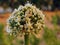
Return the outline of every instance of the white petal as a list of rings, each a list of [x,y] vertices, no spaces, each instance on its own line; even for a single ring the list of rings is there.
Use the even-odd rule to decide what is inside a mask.
[[[14,9],[13,13],[12,14],[12,15],[18,11],[17,9]]]
[[[6,32],[10,33],[11,31],[9,27],[7,25],[6,30]]]
[[[23,6],[21,4],[18,9],[19,10],[23,9]]]

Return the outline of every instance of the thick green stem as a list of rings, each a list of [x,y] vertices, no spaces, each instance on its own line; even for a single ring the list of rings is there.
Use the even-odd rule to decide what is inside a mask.
[[[25,45],[30,45],[30,39],[29,35],[25,35],[24,37],[25,43]]]

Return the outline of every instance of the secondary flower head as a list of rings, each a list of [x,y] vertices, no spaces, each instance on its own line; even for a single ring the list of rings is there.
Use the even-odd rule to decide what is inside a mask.
[[[28,4],[25,4],[25,6],[22,6],[22,5],[18,7],[20,8],[16,9],[15,9],[8,19],[7,24],[7,29],[8,31],[7,32],[13,35],[22,34],[28,34],[32,32],[36,33],[37,30],[38,32],[43,28],[44,24],[44,15],[41,10],[40,10],[31,4],[30,3],[26,3]]]

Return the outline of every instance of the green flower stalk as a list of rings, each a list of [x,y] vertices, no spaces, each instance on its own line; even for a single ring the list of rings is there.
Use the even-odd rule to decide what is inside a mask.
[[[25,45],[30,45],[30,35],[24,35]]]
[[[44,15],[41,10],[40,11],[37,7],[36,9],[36,6],[31,5],[33,4],[28,3],[26,4],[24,5],[26,6],[22,6],[22,5],[18,7],[20,8],[16,9],[15,9],[8,19],[7,22],[7,32],[11,35],[16,36],[20,35],[18,34],[24,35],[25,43],[25,45],[29,45],[29,41],[30,43],[29,39],[30,41],[29,36],[29,35],[33,33],[34,31],[35,34],[39,32],[44,26]]]

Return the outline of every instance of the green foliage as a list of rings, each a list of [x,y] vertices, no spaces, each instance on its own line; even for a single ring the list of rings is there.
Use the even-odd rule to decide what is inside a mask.
[[[60,17],[57,13],[56,15],[52,16],[52,23],[55,25],[53,26],[60,25]]]
[[[44,29],[44,40],[45,40],[47,45],[60,45],[59,41],[57,39],[56,35],[55,30],[49,29],[46,27]]]
[[[10,36],[6,37],[8,36],[4,35],[3,28],[4,30],[4,26],[1,22],[0,25],[0,45],[10,45],[12,40],[12,37]],[[9,38],[8,39],[8,37],[9,37]],[[8,42],[8,40],[9,40],[9,41]]]
[[[0,45],[5,45],[3,39],[3,32],[4,26],[1,22],[0,25]]]
[[[60,25],[60,16],[58,14],[57,17],[57,24]]]
[[[55,25],[57,25],[57,15],[53,16],[52,17],[52,23]]]
[[[36,36],[32,34],[30,39],[31,45],[39,45],[40,43],[40,38],[34,37]]]
[[[0,31],[2,31],[4,27],[4,26],[1,22],[0,24]]]

